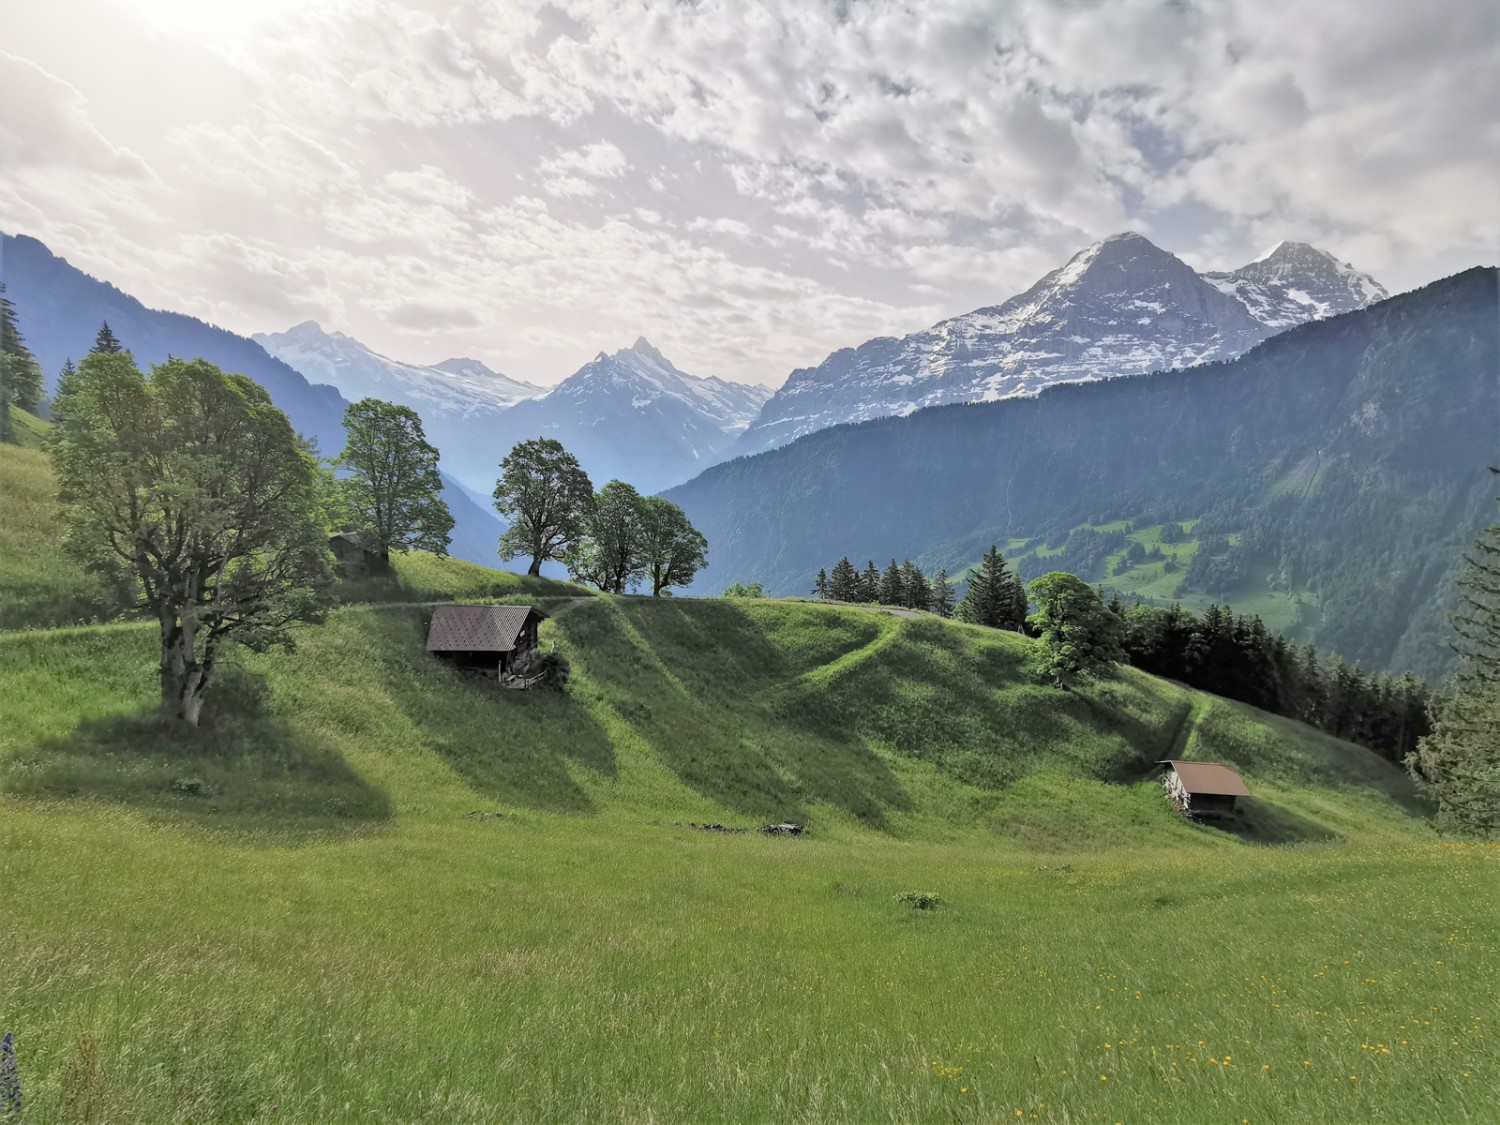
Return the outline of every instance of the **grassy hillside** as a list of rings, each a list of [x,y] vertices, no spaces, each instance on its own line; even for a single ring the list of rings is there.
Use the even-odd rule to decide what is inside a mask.
[[[23,411],[13,412],[22,446],[0,444],[0,629],[41,628],[107,617],[113,601],[108,591],[87,576],[62,550],[63,529],[55,479],[47,457],[39,447],[48,424]]]
[[[299,633],[294,654],[236,655],[201,732],[181,734],[156,721],[152,627],[130,622],[0,634],[0,949],[0,1026],[14,1031],[29,1121],[578,1120],[1483,1121],[1495,1116],[1497,1075],[1490,1035],[1500,974],[1496,849],[1435,838],[1404,777],[1375,755],[1268,716],[1128,670],[1076,696],[1029,684],[1019,671],[1027,641],[975,627],[804,603],[595,597],[426,555],[397,559],[402,583],[370,590]],[[568,695],[509,693],[453,673],[424,652],[425,592],[532,601],[548,612],[541,639],[571,657]],[[1257,795],[1229,833],[1182,821],[1144,771],[1167,754],[1235,762]],[[810,826],[802,839],[694,831],[689,821],[748,827],[787,817]],[[907,890],[940,895],[931,912],[896,901]]]

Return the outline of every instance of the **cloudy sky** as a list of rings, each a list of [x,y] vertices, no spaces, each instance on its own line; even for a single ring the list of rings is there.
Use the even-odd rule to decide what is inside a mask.
[[[1134,228],[1199,268],[1235,267],[1283,237],[1315,242],[1399,291],[1498,257],[1500,207],[1500,6],[1492,0],[1167,0],[749,4],[741,1],[563,0],[537,4],[471,0],[13,0],[0,5],[0,231],[34,234],[77,265],[154,305],[184,311],[248,334],[313,319],[397,358],[425,362],[466,354],[531,382],[557,382],[594,354],[646,335],[685,371],[774,384],[831,351],[1005,299],[1098,237]]]

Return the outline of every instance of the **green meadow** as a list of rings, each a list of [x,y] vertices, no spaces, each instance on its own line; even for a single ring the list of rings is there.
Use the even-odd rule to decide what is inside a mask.
[[[325,623],[300,628],[295,653],[237,654],[199,732],[180,733],[156,720],[154,630],[138,621],[66,625],[69,592],[88,589],[38,522],[55,509],[39,453],[0,448],[2,590],[18,589],[0,643],[0,1029],[14,1030],[27,1121],[597,1121],[1490,1122],[1500,1117],[1493,1023],[1500,991],[1500,849],[1440,838],[1402,772],[1369,752],[1242,706],[1125,669],[1074,694],[1030,683],[1025,639],[927,618],[783,601],[615,598],[418,554],[398,558],[398,580],[348,589]],[[423,649],[431,602],[442,599],[529,601],[548,613],[541,639],[572,662],[568,694],[506,693],[435,663]],[[1233,763],[1256,795],[1223,831],[1185,822],[1148,775],[1166,755]],[[752,829],[786,819],[808,826],[801,838],[771,838]],[[929,911],[897,899],[912,890],[939,896]]]

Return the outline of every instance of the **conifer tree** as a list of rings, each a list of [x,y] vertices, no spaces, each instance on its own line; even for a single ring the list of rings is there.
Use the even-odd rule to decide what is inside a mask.
[[[829,588],[832,601],[853,602],[861,600],[859,596],[860,577],[846,555],[836,563],[830,577]]]
[[[926,610],[931,597],[931,589],[930,584],[922,570],[908,559],[903,562],[901,569],[902,595],[901,605],[906,608]]]
[[[117,354],[123,351],[123,346],[112,331],[106,321],[101,326],[92,349],[92,353],[101,354]]]
[[[945,619],[953,616],[955,608],[955,592],[944,567],[932,582],[929,605],[932,612]]]
[[[1484,836],[1500,835],[1500,527],[1498,523],[1480,534],[1467,558],[1467,568],[1460,582],[1461,605],[1451,619],[1457,634],[1461,667],[1450,694],[1438,701],[1432,730],[1405,761],[1409,771],[1439,800],[1440,822],[1457,830]]]
[[[899,606],[903,604],[903,587],[901,569],[893,558],[880,578],[877,599],[881,605]]]
[[[13,306],[4,295],[4,286],[0,283],[0,441],[15,441],[14,425],[11,413],[13,407],[32,411],[45,399],[41,367],[23,341]]]
[[[866,569],[859,575],[858,595],[855,600],[864,603],[876,603],[879,599],[880,576],[872,560],[868,560]]]
[[[997,547],[993,544],[982,558],[979,568],[971,574],[964,598],[957,610],[958,619],[970,623],[1011,630],[1023,629],[1029,605],[1025,588],[1011,571]]]
[[[830,593],[830,581],[825,568],[820,568],[811,592],[813,596],[819,600],[828,600]]]

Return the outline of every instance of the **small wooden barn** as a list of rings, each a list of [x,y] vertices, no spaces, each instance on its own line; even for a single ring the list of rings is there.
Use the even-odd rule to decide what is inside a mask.
[[[1193,817],[1214,817],[1228,815],[1234,811],[1237,798],[1251,795],[1244,781],[1234,769],[1222,764],[1173,760],[1157,763],[1165,767],[1162,782],[1175,806],[1186,815]]]
[[[442,605],[434,610],[427,640],[427,651],[460,667],[503,678],[522,668],[537,651],[539,624],[547,615],[531,606],[492,606]]]
[[[328,546],[335,559],[335,572],[340,578],[358,579],[387,574],[389,570],[389,561],[374,549],[365,536],[358,532],[346,531],[329,536]]]

